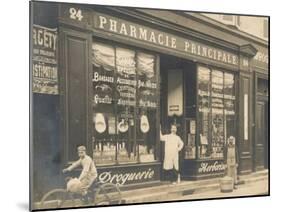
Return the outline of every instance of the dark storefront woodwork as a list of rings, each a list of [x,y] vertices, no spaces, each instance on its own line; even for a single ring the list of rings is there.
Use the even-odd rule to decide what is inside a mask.
[[[255,141],[253,146],[254,156],[254,167],[253,165],[254,170],[260,170],[265,168],[266,170],[268,167],[268,161],[269,141],[268,132],[269,132],[268,128],[269,118],[268,120],[269,114],[269,98],[268,100],[269,91],[268,80],[266,76],[261,74],[256,74],[256,91],[255,95],[256,99],[255,104]]]
[[[91,130],[89,124],[89,108],[88,104],[89,92],[89,46],[91,42],[89,34],[68,29],[61,28],[61,58],[63,58],[61,61],[61,82],[62,100],[61,102],[63,110],[64,118],[62,121],[64,142],[65,147],[64,156],[64,160],[66,163],[77,160],[77,153],[76,149],[78,145],[85,145],[91,150],[89,140],[91,134]]]
[[[269,135],[269,108],[270,104],[269,99],[269,68],[268,47],[266,46],[257,45],[258,52],[257,53],[252,60],[252,68],[254,72],[253,77],[254,90],[253,93],[254,100],[253,102],[254,108],[253,121],[254,125],[253,130],[253,170],[256,171],[263,169],[268,169],[269,163]]]

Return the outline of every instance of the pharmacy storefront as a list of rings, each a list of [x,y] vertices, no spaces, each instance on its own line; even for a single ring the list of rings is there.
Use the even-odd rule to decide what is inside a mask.
[[[223,42],[199,31],[195,33],[190,28],[172,24],[157,17],[157,11],[154,16],[138,11],[129,11],[123,8],[74,5],[73,4],[58,5],[57,27],[58,31],[58,88],[59,127],[59,135],[58,142],[61,147],[59,164],[63,167],[77,159],[76,146],[82,144],[86,146],[89,154],[97,165],[100,181],[116,183],[124,187],[152,185],[162,180],[162,166],[164,154],[164,144],[159,140],[160,124],[163,133],[169,133],[171,123],[178,125],[178,134],[184,142],[184,147],[180,154],[180,167],[182,179],[199,179],[220,176],[225,172],[224,149],[225,143],[230,137],[234,137],[241,154],[247,146],[240,145],[241,135],[248,139],[252,139],[249,127],[252,114],[251,103],[252,93],[248,88],[241,86],[242,78],[252,77],[250,62],[257,51],[251,44]],[[242,157],[239,161],[239,170],[242,172],[252,166]],[[242,92],[248,92],[240,102]],[[175,14],[172,20],[177,20],[179,15]],[[242,119],[243,113],[247,115],[247,119]],[[237,128],[241,123],[246,126]],[[174,13],[167,11],[167,16]],[[181,16],[185,21],[188,17]]]

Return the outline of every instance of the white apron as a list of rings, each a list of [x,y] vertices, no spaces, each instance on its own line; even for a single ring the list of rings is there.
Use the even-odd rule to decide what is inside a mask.
[[[232,178],[233,178],[233,183],[236,184],[237,184],[238,179],[237,178],[237,173],[236,160],[235,147],[228,147],[227,158],[227,176],[228,176]]]
[[[176,135],[170,134],[168,135],[166,135],[162,136],[161,140],[165,142],[165,153],[164,158],[163,169],[168,170],[174,169],[179,170],[179,156],[178,152],[182,149],[183,145],[183,143],[180,137]]]

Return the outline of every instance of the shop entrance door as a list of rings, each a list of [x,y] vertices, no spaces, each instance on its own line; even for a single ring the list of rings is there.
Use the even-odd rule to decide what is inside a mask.
[[[268,168],[268,108],[268,103],[265,101],[258,101],[257,104],[256,111],[257,109],[256,126],[256,156],[255,154],[256,160],[256,169],[264,168]]]
[[[184,147],[179,154],[179,164],[181,175],[181,179],[190,178],[195,175],[196,164],[188,165],[196,160],[196,148],[195,144],[196,136],[196,96],[197,92],[196,81],[196,73],[197,67],[195,63],[175,57],[165,55],[161,55],[160,62],[160,76],[161,80],[160,103],[160,120],[162,133],[166,134],[170,133],[170,126],[172,123],[177,125],[177,135],[184,141]],[[161,141],[161,153],[162,161],[164,158],[164,145]]]
[[[268,102],[265,102],[265,124],[264,122],[265,126],[264,125],[265,129],[265,136],[264,151],[264,165],[265,169],[268,169],[268,160],[269,142],[270,142],[268,138],[269,138],[268,133],[268,126],[269,128],[268,121],[269,123],[268,116],[268,110],[269,110],[268,106]]]

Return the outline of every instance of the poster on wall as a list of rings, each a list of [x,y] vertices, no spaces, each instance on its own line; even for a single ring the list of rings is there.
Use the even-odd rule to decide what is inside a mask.
[[[46,94],[56,95],[59,93],[58,86],[58,73],[57,50],[57,40],[58,32],[57,28],[49,28],[39,25],[34,24],[33,27],[33,40],[32,38],[33,43],[32,56],[32,89],[33,93],[37,93]]]

